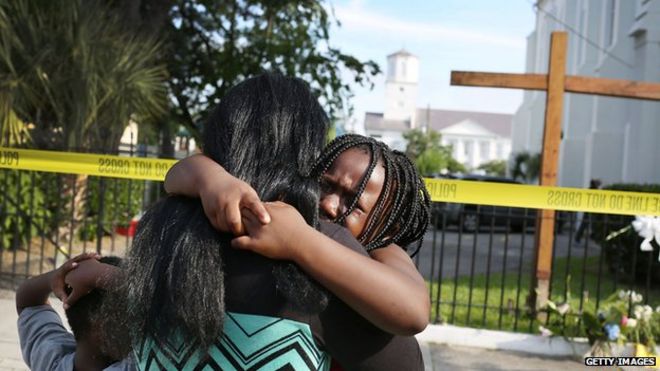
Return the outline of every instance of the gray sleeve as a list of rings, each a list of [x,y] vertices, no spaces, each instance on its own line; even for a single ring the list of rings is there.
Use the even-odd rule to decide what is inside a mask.
[[[76,345],[75,340],[73,335],[65,329],[59,316],[49,305],[42,305],[23,309],[19,316],[17,324],[20,342],[23,358],[29,368],[36,370],[54,370],[63,367],[62,362],[68,362],[72,361],[73,357],[69,356],[75,352]],[[73,364],[71,364],[71,371],[73,368]]]
[[[117,362],[111,365],[104,369],[104,371],[137,371],[137,368],[134,360],[132,356],[130,354],[127,358],[119,362]]]

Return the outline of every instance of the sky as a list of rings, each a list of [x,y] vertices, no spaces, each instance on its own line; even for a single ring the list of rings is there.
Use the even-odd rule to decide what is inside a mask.
[[[330,3],[336,19],[342,24],[331,29],[330,39],[331,45],[338,47],[344,52],[363,60],[369,59],[378,63],[383,71],[373,80],[376,86],[371,90],[354,85],[354,118],[360,126],[364,120],[364,112],[382,112],[384,108],[386,56],[403,48],[417,56],[420,64],[417,106],[434,108],[506,113],[514,113],[522,101],[522,92],[518,90],[449,86],[450,70],[523,73],[525,68],[526,37],[534,30],[535,16],[531,0],[334,0]]]

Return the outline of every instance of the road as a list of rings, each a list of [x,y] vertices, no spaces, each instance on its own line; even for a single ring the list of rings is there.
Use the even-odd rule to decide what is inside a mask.
[[[415,260],[421,273],[427,279],[436,278],[440,275],[444,278],[456,277],[457,272],[459,276],[469,276],[472,271],[475,275],[487,273],[490,266],[490,273],[517,272],[522,265],[524,272],[529,272],[533,269],[534,251],[534,233],[528,229],[527,233],[506,233],[503,228],[495,228],[493,234],[483,230],[478,233],[461,233],[454,227],[448,227],[445,232],[433,229],[426,233],[423,246]],[[555,251],[556,257],[570,257],[582,258],[586,256],[596,256],[600,254],[600,246],[590,240],[585,248],[585,240],[580,245],[570,240],[570,236],[567,231],[556,236],[555,245]]]

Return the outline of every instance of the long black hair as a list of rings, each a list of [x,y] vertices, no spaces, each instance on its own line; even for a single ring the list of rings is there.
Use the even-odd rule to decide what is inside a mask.
[[[175,331],[187,341],[196,341],[203,350],[221,335],[224,317],[223,248],[229,248],[230,235],[216,232],[205,217],[200,201],[181,197],[169,197],[148,210],[141,219],[134,241],[123,268],[125,275],[117,290],[127,304],[124,310],[109,307],[107,311],[124,312],[123,318],[115,318],[115,327],[104,329],[115,333],[129,329],[132,345],[138,344],[146,338],[165,339]],[[264,201],[281,200],[295,206],[310,225],[318,225],[318,183],[311,175],[315,157],[320,155],[329,125],[327,117],[306,83],[301,80],[268,73],[247,80],[231,89],[213,112],[205,124],[203,136],[203,152],[232,174],[250,184]],[[273,271],[278,289],[293,305],[306,310],[320,310],[327,302],[326,292],[292,263],[276,262]],[[106,336],[120,355],[129,350],[121,347],[121,333],[118,337]],[[116,326],[116,322],[123,322],[126,326]]]
[[[424,183],[415,166],[404,153],[391,149],[385,144],[372,138],[354,134],[348,134],[336,138],[325,149],[315,165],[314,174],[319,180],[341,154],[350,149],[361,149],[370,154],[370,163],[359,184],[355,195],[344,213],[336,218],[335,222],[340,223],[354,210],[376,166],[381,163],[385,170],[384,188],[372,210],[363,230],[357,238],[363,244],[367,251],[387,246],[393,243],[397,244],[408,251],[413,257],[420,249],[430,218],[430,198]]]

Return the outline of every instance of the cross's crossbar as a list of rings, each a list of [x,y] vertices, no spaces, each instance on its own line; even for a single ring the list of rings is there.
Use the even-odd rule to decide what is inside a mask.
[[[618,97],[652,100],[660,100],[660,83],[655,83],[636,81],[575,76],[567,75],[565,79],[565,85],[564,90],[567,92]],[[547,74],[521,74],[453,71],[451,72],[451,85],[507,88],[537,90],[547,90]]]

